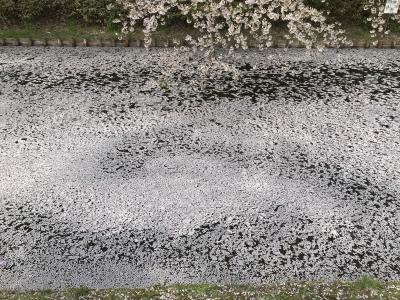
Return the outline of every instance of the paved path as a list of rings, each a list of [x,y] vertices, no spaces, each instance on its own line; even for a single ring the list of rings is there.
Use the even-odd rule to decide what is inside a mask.
[[[186,83],[179,84],[177,92],[160,91],[153,85],[159,71],[159,52],[136,49],[70,49],[0,48],[0,288],[53,288],[83,284],[96,287],[137,286],[169,282],[255,282],[293,279],[349,278],[366,273],[384,278],[400,278],[400,57],[397,50],[358,50],[328,51],[317,57],[307,56],[302,50],[250,52],[238,63],[244,71],[238,82],[223,78],[207,82],[202,88]],[[258,64],[258,70],[252,70],[247,63]]]

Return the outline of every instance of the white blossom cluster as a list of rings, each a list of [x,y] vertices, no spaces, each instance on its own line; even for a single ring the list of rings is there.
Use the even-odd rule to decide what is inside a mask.
[[[123,30],[127,32],[142,28],[145,35],[145,45],[149,46],[151,42],[151,34],[164,24],[170,15],[175,13],[184,16],[187,22],[192,25],[196,33],[186,37],[187,43],[195,48],[211,51],[216,47],[235,49],[246,49],[252,44],[261,48],[272,46],[272,40],[271,29],[275,23],[287,26],[289,34],[285,37],[289,40],[297,40],[309,48],[315,45],[322,46],[327,44],[337,45],[345,41],[344,31],[339,28],[339,24],[329,24],[324,13],[305,4],[303,0],[151,0],[116,0],[129,11]]]
[[[124,7],[127,13],[118,22],[122,22],[124,33],[140,30],[144,33],[144,41],[146,48],[152,44],[152,34],[168,22],[170,17],[180,15],[193,29],[191,34],[187,35],[183,46],[179,41],[175,41],[180,53],[174,53],[175,57],[172,60],[172,55],[166,60],[182,62],[193,57],[193,53],[201,52],[206,59],[201,63],[197,65],[197,71],[209,73],[210,68],[236,73],[234,69],[215,56],[216,48],[229,49],[230,54],[239,49],[246,49],[250,46],[257,47],[261,49],[271,47],[273,43],[273,31],[274,26],[287,28],[284,38],[290,44],[296,41],[310,49],[314,47],[321,50],[326,46],[335,47],[342,45],[351,45],[352,42],[347,40],[346,35],[339,22],[328,21],[329,12],[322,9],[317,9],[307,4],[306,0],[147,0],[114,0]],[[386,0],[365,0],[364,10],[369,12],[369,18],[365,20],[372,25],[371,36],[375,39],[379,33],[388,33],[388,19],[399,20],[399,15],[388,16],[383,13]],[[327,0],[319,0],[323,3]],[[193,66],[193,62],[188,63]]]
[[[388,27],[391,20],[396,22],[400,21],[400,14],[391,14],[389,15],[384,13],[385,8],[386,0],[367,0],[363,8],[371,14],[366,21],[371,24],[371,30],[370,32],[372,37],[375,38],[379,35],[384,35],[390,33],[389,27]]]

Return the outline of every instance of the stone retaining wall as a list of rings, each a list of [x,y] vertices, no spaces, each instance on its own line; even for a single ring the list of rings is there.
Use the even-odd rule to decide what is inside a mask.
[[[127,39],[123,40],[113,39],[97,39],[93,40],[81,39],[41,39],[19,38],[0,38],[0,46],[21,46],[64,47],[144,47],[144,41],[136,39]],[[374,45],[369,41],[356,41],[353,46],[341,46],[340,48],[392,48],[400,49],[400,41],[379,41],[379,44]],[[286,41],[274,41],[272,48],[304,48],[304,45],[298,42],[290,44]],[[153,40],[151,47],[172,47],[173,45],[172,39],[167,41],[154,39]],[[250,48],[254,48],[254,45],[250,45]]]

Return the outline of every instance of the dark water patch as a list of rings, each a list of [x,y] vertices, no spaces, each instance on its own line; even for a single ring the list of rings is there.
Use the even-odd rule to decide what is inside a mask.
[[[400,88],[400,70],[396,64],[388,64],[379,68],[374,68],[363,65],[357,66],[342,66],[323,64],[303,63],[280,64],[254,70],[247,65],[241,66],[242,71],[241,78],[237,81],[228,76],[222,76],[209,80],[202,80],[202,86],[194,87],[192,83],[193,78],[180,73],[179,78],[182,89],[170,93],[167,89],[163,91],[164,96],[178,102],[176,106],[182,106],[182,101],[188,101],[188,106],[197,106],[206,101],[217,101],[223,99],[238,99],[247,98],[254,102],[281,99],[287,99],[291,101],[303,101],[310,98],[323,99],[327,101],[339,93],[343,94],[367,88],[372,100],[379,101],[379,97],[392,94],[394,89]],[[136,70],[122,70],[118,74],[114,71],[106,72],[99,69],[92,69],[88,72],[78,72],[68,71],[66,76],[59,76],[58,71],[37,73],[31,71],[23,73],[18,70],[4,72],[0,73],[0,79],[6,82],[13,81],[22,86],[29,85],[39,85],[46,89],[65,88],[72,91],[81,89],[105,87],[121,91],[128,91],[133,87],[142,86],[150,80],[158,81],[160,75],[159,71],[140,68]],[[146,95],[157,91],[157,86],[143,91]]]
[[[229,76],[220,76],[211,80],[202,80],[202,87],[190,87],[193,78],[181,75],[180,81],[190,88],[172,93],[164,90],[164,95],[172,100],[176,101],[176,97],[190,101],[189,105],[199,106],[202,102],[223,100],[248,99],[255,103],[259,102],[274,101],[278,99],[284,99],[289,101],[300,102],[311,99],[323,100],[328,103],[337,96],[358,91],[367,91],[373,101],[379,101],[381,96],[388,96],[394,93],[395,89],[400,88],[400,74],[399,67],[394,64],[390,64],[381,69],[363,66],[352,67],[348,66],[339,67],[335,65],[321,65],[310,63],[293,63],[289,65],[274,65],[266,68],[253,70],[247,65],[240,67],[242,71],[240,79],[236,81]],[[359,99],[352,99],[353,102]]]
[[[225,144],[224,141],[200,142],[193,139],[191,129],[174,127],[156,132],[149,132],[144,136],[131,137],[117,145],[113,151],[108,152],[106,157],[101,163],[103,170],[107,173],[129,178],[136,176],[146,162],[166,153],[172,157],[178,155],[204,155],[238,165],[242,168],[256,168],[261,171],[266,167],[272,167],[280,177],[308,182],[313,185],[326,187],[331,191],[336,191],[338,199],[351,202],[370,210],[370,214],[380,213],[384,212],[394,217],[394,212],[400,208],[400,196],[388,187],[376,182],[371,178],[363,174],[362,170],[355,169],[352,174],[348,174],[348,170],[337,162],[325,161],[311,157],[300,145],[276,144],[254,155],[249,155],[245,147],[239,143],[235,146]],[[275,211],[280,209],[276,206]]]
[[[43,216],[30,212],[28,204],[22,213],[31,219],[33,233],[42,241],[46,241],[46,249],[40,249],[46,254],[59,257],[59,262],[70,263],[81,265],[101,264],[107,262],[132,264],[135,270],[145,265],[151,265],[172,270],[198,269],[202,268],[207,276],[214,274],[215,268],[219,268],[238,279],[246,274],[253,274],[255,278],[273,280],[279,278],[279,274],[285,274],[292,277],[303,278],[312,274],[318,274],[319,268],[326,270],[328,264],[335,262],[334,270],[340,270],[339,276],[351,276],[366,272],[378,276],[389,278],[400,275],[399,271],[393,271],[386,266],[396,266],[395,253],[396,241],[373,234],[371,230],[378,225],[373,223],[355,224],[354,230],[342,225],[336,226],[337,235],[321,234],[315,227],[311,233],[310,221],[318,223],[318,220],[308,220],[306,216],[287,215],[287,211],[275,214],[272,209],[266,209],[252,215],[244,214],[237,214],[213,219],[195,227],[188,233],[178,235],[169,233],[160,228],[152,228],[140,230],[128,227],[122,230],[109,229],[95,232],[83,231],[76,227],[61,222],[51,216]],[[33,253],[27,257],[10,262],[9,269],[31,262],[41,266],[40,258]],[[8,214],[0,214],[0,219],[17,219],[22,211],[12,204],[6,204]],[[5,255],[12,245],[11,241],[2,240],[0,256]]]
[[[135,73],[121,71],[119,74],[114,71],[108,72],[97,69],[93,69],[88,72],[83,72],[67,71],[61,74],[59,70],[51,71],[45,71],[40,73],[31,71],[25,72],[19,69],[0,73],[0,78],[4,82],[14,82],[18,85],[23,86],[40,86],[44,89],[59,89],[61,88],[73,91],[78,91],[83,88],[87,89],[88,88],[94,89],[101,87],[107,87],[111,89],[115,89],[120,91],[124,90],[128,90],[138,85],[142,85],[148,80],[157,78],[157,72],[150,72],[143,68],[135,70]]]

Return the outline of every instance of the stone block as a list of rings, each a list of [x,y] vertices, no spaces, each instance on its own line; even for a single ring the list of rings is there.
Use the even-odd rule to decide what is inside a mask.
[[[20,39],[14,38],[6,38],[5,41],[5,45],[10,46],[18,46],[20,45],[19,40]]]

